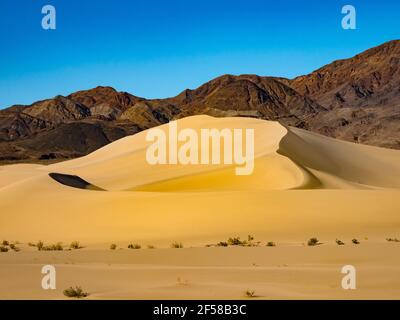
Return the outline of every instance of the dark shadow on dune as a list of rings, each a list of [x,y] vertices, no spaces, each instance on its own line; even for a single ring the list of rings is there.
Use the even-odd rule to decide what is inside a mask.
[[[321,182],[308,168],[319,170],[323,170],[325,168],[317,166],[311,157],[313,156],[314,152],[303,139],[294,133],[286,125],[285,127],[288,132],[281,140],[279,144],[279,148],[277,151],[277,153],[284,156],[288,158],[300,168],[307,174],[308,180],[305,184],[299,187],[293,189],[320,189],[323,185]],[[325,160],[320,162],[323,163],[330,160]],[[320,156],[319,154],[316,156]]]
[[[49,176],[56,181],[66,186],[74,188],[89,190],[102,191],[107,191],[94,185],[84,180],[78,176],[56,173],[49,173]]]

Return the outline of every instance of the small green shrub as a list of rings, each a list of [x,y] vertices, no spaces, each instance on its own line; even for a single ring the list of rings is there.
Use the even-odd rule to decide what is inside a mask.
[[[357,245],[361,243],[356,239],[352,239],[352,243],[354,244],[358,244]]]
[[[0,252],[7,252],[10,250],[5,246],[1,245],[0,248]]]
[[[9,242],[7,240],[3,240],[2,243],[3,246],[8,246],[9,244]]]
[[[226,242],[221,242],[217,243],[217,246],[220,247],[227,247],[228,245],[228,243]]]
[[[128,247],[130,249],[141,249],[141,245],[137,244],[129,244]]]
[[[335,241],[337,245],[345,245],[345,243],[338,239],[335,240],[337,241]]]
[[[20,250],[20,248],[18,247],[13,243],[9,245],[10,249],[16,252],[19,252]]]
[[[273,242],[267,242],[266,246],[270,247],[274,247],[277,245]]]
[[[70,245],[70,249],[71,249],[75,250],[83,248],[78,241],[73,241]]]
[[[229,244],[227,245],[238,246],[243,246],[247,245],[247,242],[246,241],[242,241],[241,242],[240,237],[232,237],[234,238],[229,238],[227,242]]]
[[[110,245],[110,250],[116,250],[117,249],[117,245],[113,243],[113,244]]]
[[[318,239],[314,237],[315,238],[310,238],[307,243],[308,246],[314,246],[319,245],[321,244]]]
[[[63,246],[61,242],[58,242],[58,243],[45,246],[43,245],[40,250],[45,251],[63,251]]]
[[[181,243],[175,242],[171,244],[171,248],[183,248],[183,244]]]
[[[38,241],[38,243],[36,245],[37,249],[40,251],[43,249],[44,245],[43,241]]]
[[[88,296],[90,294],[88,293],[83,291],[81,287],[78,286],[74,288],[72,287],[69,288],[64,290],[63,293],[66,296],[72,298],[83,298]]]
[[[255,296],[255,291],[251,290],[246,290],[245,292],[245,296],[249,298],[254,298]]]
[[[389,242],[400,242],[400,240],[396,238],[387,238],[386,240]]]

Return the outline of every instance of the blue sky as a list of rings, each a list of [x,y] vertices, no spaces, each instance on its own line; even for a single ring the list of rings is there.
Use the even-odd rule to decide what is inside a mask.
[[[261,75],[292,77],[310,72],[334,60],[348,57],[389,40],[400,38],[400,1],[388,0],[336,1],[294,0],[278,1],[262,0],[141,0],[0,0],[0,109],[15,104],[27,104],[59,94],[66,95],[77,90],[86,89],[100,85],[108,85],[122,91],[149,98],[162,98],[175,95],[187,88],[194,88],[215,77],[225,73],[236,74],[253,73]],[[341,7],[347,4],[353,4],[357,10],[357,30],[342,30],[341,25]],[[41,7],[47,4],[54,5],[57,11],[57,30],[44,30],[41,26]]]

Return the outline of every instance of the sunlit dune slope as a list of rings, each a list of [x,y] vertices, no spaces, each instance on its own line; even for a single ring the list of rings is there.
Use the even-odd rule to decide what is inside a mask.
[[[151,144],[145,140],[147,131],[124,138],[82,158],[41,168],[43,170],[77,175],[103,188],[116,191],[129,190],[168,191],[259,190],[305,188],[400,188],[400,157],[398,151],[359,145],[328,138],[302,130],[284,127],[278,123],[246,118],[235,118],[219,119],[206,116],[196,116],[179,120],[179,129],[192,128],[199,132],[201,128],[215,128],[219,129],[250,128],[255,130],[255,160],[254,173],[249,176],[235,176],[235,165],[150,165],[146,160],[146,148]],[[168,124],[160,127],[167,133]]]
[[[146,131],[121,139],[85,157],[48,166],[20,165],[0,167],[0,234],[20,240],[42,239],[68,241],[79,239],[86,242],[129,241],[135,239],[163,244],[172,240],[195,242],[211,241],[238,234],[256,233],[262,237],[278,237],[282,239],[302,239],[319,234],[323,237],[350,236],[356,234],[375,236],[389,235],[400,228],[400,152],[339,141],[298,129],[286,128],[278,123],[248,118],[214,118],[207,116],[197,116],[178,120],[179,129],[192,128],[198,131],[203,128],[232,129],[255,129],[255,161],[253,174],[248,176],[235,175],[235,165],[150,165],[146,160],[146,150],[150,143],[146,141]],[[96,191],[70,187],[51,178],[48,173],[76,176],[89,185],[97,186]],[[159,127],[167,132],[168,125]]]

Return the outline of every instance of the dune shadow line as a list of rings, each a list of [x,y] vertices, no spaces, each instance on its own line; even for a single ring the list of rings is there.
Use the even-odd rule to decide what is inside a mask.
[[[49,173],[49,176],[53,179],[59,183],[69,187],[80,189],[99,191],[107,191],[90,183],[86,181],[80,177],[75,175],[71,175],[58,173]]]

